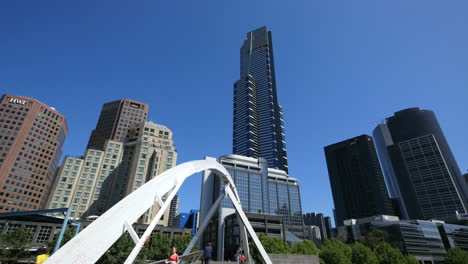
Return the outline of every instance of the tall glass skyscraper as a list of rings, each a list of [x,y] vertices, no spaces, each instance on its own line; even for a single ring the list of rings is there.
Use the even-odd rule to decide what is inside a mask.
[[[261,157],[267,160],[269,167],[279,169],[288,172],[288,164],[286,150],[284,130],[284,125],[282,115],[282,107],[278,104],[276,88],[275,70],[274,65],[272,39],[271,33],[266,27],[262,27],[251,32],[247,33],[247,37],[240,50],[240,78],[234,85],[233,152],[235,154],[257,158]]]
[[[410,108],[395,113],[392,117],[386,118],[386,126],[379,126],[385,129],[386,133],[375,133],[379,157],[383,167],[391,169],[386,171],[386,177],[396,184],[390,189],[394,196],[398,196],[404,204],[409,219],[436,219],[467,212],[468,204],[466,194],[466,186],[463,180],[461,173],[445,137],[433,111],[416,108]]]

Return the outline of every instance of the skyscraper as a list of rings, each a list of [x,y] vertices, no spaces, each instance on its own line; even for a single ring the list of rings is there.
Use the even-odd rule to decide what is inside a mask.
[[[103,104],[101,112],[96,127],[92,132],[86,149],[92,149],[103,150],[106,140],[122,141],[125,137],[127,129],[136,123],[146,121],[149,108],[149,106],[140,102],[128,99],[123,99]]]
[[[68,127],[64,116],[52,108],[35,99],[5,94],[0,100],[0,139],[2,143],[0,147],[0,196],[0,212],[11,211],[41,209],[45,207],[49,190],[55,178],[56,170],[62,154],[62,146],[68,132]]]
[[[395,211],[389,198],[381,168],[377,156],[372,138],[367,135],[362,135],[357,137],[350,139],[325,147],[325,153],[335,208],[335,218],[336,226],[342,226],[344,220],[349,219],[362,218],[377,215],[394,215]]]
[[[392,181],[398,183],[397,187],[410,219],[430,219],[443,217],[465,212],[467,207],[466,186],[463,181],[461,173],[445,137],[433,112],[428,110],[421,110],[417,108],[410,108],[395,113],[392,117],[385,119],[391,139],[387,135],[385,139],[379,139],[378,142],[387,142],[387,144],[378,144],[379,153],[389,153],[380,157],[382,164],[393,168],[394,174]]]
[[[304,223],[305,226],[314,226],[319,227],[321,240],[324,241],[328,238],[327,228],[324,216],[320,213],[307,213],[303,215]]]
[[[233,138],[233,153],[236,154],[257,158],[261,157],[267,160],[269,167],[283,170],[288,174],[288,165],[285,141],[282,107],[278,104],[272,40],[271,32],[264,26],[251,32],[247,33],[247,37],[240,50],[240,78],[234,85]]]
[[[103,150],[87,149],[83,157],[66,157],[60,169],[48,203],[48,208],[55,208],[72,207],[71,218],[80,219],[93,215],[99,216],[127,195],[166,170],[176,166],[177,154],[172,139],[172,133],[167,127],[151,122],[141,122],[129,128],[124,142],[106,140]],[[177,213],[178,207],[178,197],[176,196],[158,224],[167,227]],[[139,222],[145,224],[149,223],[159,207],[155,206],[152,210],[144,215]]]
[[[408,213],[402,196],[400,190],[393,166],[390,160],[390,157],[388,151],[388,147],[393,145],[393,142],[390,133],[386,124],[379,124],[373,131],[374,140],[379,159],[386,183],[388,190],[390,198],[395,199],[397,203],[401,218],[405,219],[409,219]]]
[[[50,194],[47,207],[52,209],[72,207],[71,218],[76,219],[84,218],[91,215],[99,215],[108,209],[104,204],[100,204],[99,199],[104,200],[103,197],[108,197],[111,191],[107,183],[109,179],[116,176],[118,168],[121,163],[123,151],[123,144],[120,142],[107,140],[104,146],[104,150],[87,149],[82,157],[78,157],[66,156],[57,174],[56,180]],[[102,211],[95,210],[90,212],[89,208],[93,205],[96,208],[102,208]],[[119,197],[123,199],[123,195]]]

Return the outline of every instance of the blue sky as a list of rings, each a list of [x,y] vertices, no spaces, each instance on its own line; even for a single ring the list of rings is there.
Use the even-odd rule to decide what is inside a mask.
[[[273,33],[279,102],[283,104],[290,174],[301,181],[303,212],[322,212],[331,216],[333,204],[323,150],[324,146],[365,133],[370,134],[376,123],[404,108],[417,107],[434,110],[463,172],[468,168],[468,125],[466,121],[468,110],[468,1],[370,1],[271,1],[189,1],[0,1],[0,92],[36,98],[57,109],[67,117],[70,130],[63,154],[82,155],[90,134],[96,123],[102,104],[115,99],[130,98],[150,104],[149,119],[167,126],[174,132],[180,163],[209,156],[217,157],[232,152],[232,86],[239,76],[239,49],[247,32],[266,24]],[[181,191],[181,211],[199,207],[200,177],[192,177]]]

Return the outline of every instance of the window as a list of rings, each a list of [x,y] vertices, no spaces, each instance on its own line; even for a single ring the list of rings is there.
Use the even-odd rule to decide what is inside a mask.
[[[36,239],[36,243],[43,243],[48,241],[50,236],[52,232],[52,226],[41,226],[38,234]]]
[[[143,174],[137,174],[136,177],[136,179],[142,179],[143,178]]]

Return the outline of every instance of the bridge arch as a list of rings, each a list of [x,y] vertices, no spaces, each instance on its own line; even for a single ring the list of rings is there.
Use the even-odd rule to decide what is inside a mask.
[[[47,260],[47,264],[63,263],[78,264],[88,264],[95,263],[115,242],[127,230],[135,243],[135,246],[124,264],[132,264],[141,250],[177,192],[187,178],[196,173],[206,170],[211,170],[225,183],[225,187],[200,225],[199,229],[187,248],[185,253],[190,252],[204,230],[212,216],[220,205],[223,198],[227,196],[231,199],[237,214],[240,220],[242,241],[247,244],[247,231],[252,238],[266,264],[272,263],[242,209],[239,196],[233,181],[227,170],[214,159],[207,159],[187,162],[170,169],[152,179],[117,203],[98,218],[56,252]],[[146,211],[156,203],[161,207],[142,236],[138,237],[132,226]],[[169,193],[165,202],[160,198]]]

